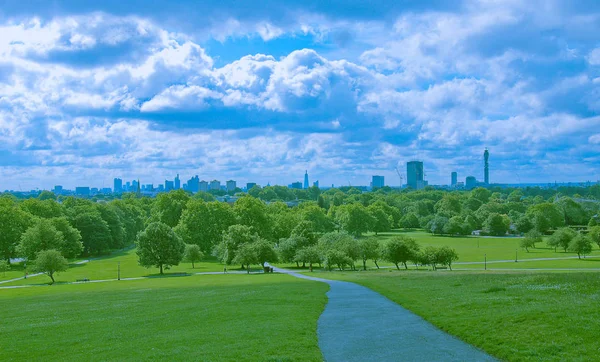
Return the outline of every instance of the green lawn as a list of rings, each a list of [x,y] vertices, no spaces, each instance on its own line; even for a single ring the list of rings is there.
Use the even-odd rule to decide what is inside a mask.
[[[138,265],[135,249],[116,252],[108,256],[93,259],[87,263],[83,264],[76,264],[72,263],[67,271],[59,274],[55,277],[57,282],[73,282],[79,279],[86,278],[92,280],[117,279],[119,265],[120,263],[121,278],[125,278],[155,275],[159,272],[157,268],[145,268]],[[171,269],[166,271],[167,274],[180,273],[193,273],[213,271],[223,271],[223,265],[214,260],[196,263],[193,270],[190,263],[180,263],[180,265],[171,267]],[[47,283],[51,280],[46,276],[37,276],[23,280],[2,284],[3,286]],[[10,272],[13,278],[24,276],[21,266],[15,266],[19,268],[19,272]],[[11,279],[8,272],[6,277],[2,277],[0,280],[4,280]],[[236,269],[228,265],[228,270],[236,270]]]
[[[229,275],[208,275],[114,282],[46,286],[16,289],[0,289],[0,359],[17,361],[30,360],[156,360],[207,361],[321,361],[322,357],[317,342],[317,321],[326,304],[327,284],[302,280],[290,276],[273,274]]]
[[[600,278],[598,273],[503,273],[497,272],[477,273],[385,270],[387,271],[314,273],[320,277],[350,281],[369,287],[421,316],[443,330],[503,360],[518,361],[589,361],[598,359],[598,337],[600,333],[600,322],[596,313],[600,299]]]

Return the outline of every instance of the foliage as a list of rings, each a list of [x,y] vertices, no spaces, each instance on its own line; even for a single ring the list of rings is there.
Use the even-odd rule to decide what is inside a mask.
[[[243,245],[250,244],[258,240],[259,236],[254,231],[251,227],[244,225],[231,225],[223,235],[220,247],[217,248],[217,257],[223,262],[228,265],[232,264],[238,250]]]
[[[299,249],[294,257],[294,261],[298,263],[304,263],[302,264],[308,263],[312,272],[312,265],[315,263],[322,263],[321,251],[318,247],[313,245]]]
[[[571,241],[577,234],[575,231],[568,227],[563,227],[556,230],[552,236],[548,239],[547,244],[550,246],[555,248],[560,247],[566,252],[570,245]]]
[[[578,234],[573,238],[569,244],[568,249],[569,251],[577,253],[579,259],[581,259],[581,255],[586,255],[592,252],[592,242],[589,237],[582,234]]]
[[[37,219],[34,223],[34,225],[29,228],[22,234],[20,242],[17,248],[18,250],[18,255],[26,258],[29,260],[34,260],[38,252],[51,249],[60,250],[64,242],[63,234],[56,229],[50,220],[44,219]]]
[[[6,271],[9,271],[11,267],[7,260],[0,260],[0,272],[2,272],[4,276],[6,273]]]
[[[182,261],[189,262],[192,264],[192,268],[195,268],[194,263],[201,261],[204,256],[204,255],[199,246],[194,244],[186,244],[185,247],[184,255]]]
[[[34,270],[38,272],[44,273],[50,277],[53,283],[55,282],[54,275],[57,273],[68,270],[68,264],[67,260],[63,257],[59,251],[50,249],[51,250],[43,250],[38,252],[35,257]]]
[[[521,247],[526,249],[527,252],[529,252],[529,248],[535,248],[535,245],[542,242],[542,234],[540,233],[536,230],[532,230],[527,233],[526,233],[524,238],[521,239],[520,244]]]
[[[112,240],[111,231],[108,224],[102,218],[100,214],[97,211],[92,210],[79,213],[71,220],[73,226],[80,232],[83,245],[83,253],[87,255],[98,255],[109,250]]]
[[[501,215],[497,213],[491,213],[485,221],[483,227],[485,232],[491,235],[497,236],[501,236],[506,234],[510,226],[510,222],[509,218],[505,215]]]
[[[182,214],[186,207],[190,197],[185,191],[180,189],[181,190],[175,190],[168,193],[161,193],[157,196],[152,208],[152,220],[159,221],[173,228],[178,224]]]
[[[408,261],[416,261],[420,248],[415,239],[404,236],[398,236],[389,240],[383,245],[382,252],[382,257],[383,259],[393,263],[398,270],[400,263],[404,265],[405,269],[408,269],[407,264]]]
[[[600,249],[600,226],[594,226],[589,229],[589,233],[588,234],[592,242],[596,243]]]
[[[267,239],[271,239],[271,234],[272,222],[267,213],[267,206],[260,200],[248,196],[237,199],[233,208],[239,224],[250,227],[261,237]]]
[[[223,232],[227,230],[231,225],[235,224],[235,215],[229,205],[218,202],[206,202],[196,199],[191,199],[182,214],[178,226],[173,230],[182,238],[185,243],[198,245],[203,253],[209,253],[216,244],[220,242]]]
[[[160,270],[160,274],[163,274],[163,267],[168,267],[172,265],[178,265],[183,258],[185,250],[185,244],[177,234],[166,224],[159,222],[153,222],[147,226],[145,230],[139,234],[136,243],[137,248],[136,253],[139,259],[139,265],[147,267],[158,267]]]
[[[359,240],[360,257],[363,262],[363,269],[366,270],[366,264],[367,260],[371,259],[379,270],[379,266],[377,262],[381,256],[381,250],[379,241],[373,237],[368,237]]]
[[[22,211],[12,199],[5,197],[0,197],[0,259],[8,261],[12,257],[16,256],[16,247],[18,244],[22,234],[30,225],[32,221],[32,216],[26,212]]]

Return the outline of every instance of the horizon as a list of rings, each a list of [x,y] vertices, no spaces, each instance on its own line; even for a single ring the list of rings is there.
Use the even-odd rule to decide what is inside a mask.
[[[240,4],[234,1],[180,2],[107,1],[96,5],[71,0],[53,1],[51,7],[39,0],[17,3],[0,0],[0,185],[0,190],[52,189],[56,184],[73,189],[77,186],[112,187],[114,178],[136,179],[157,185],[180,174],[182,184],[197,174],[201,179],[283,185],[303,180],[304,171],[322,186],[369,185],[372,175],[384,175],[386,186],[400,185],[396,167],[406,176],[406,162],[414,159],[424,161],[425,179],[432,185],[449,185],[451,172],[456,171],[461,182],[469,175],[484,180],[483,151],[490,149],[490,184],[543,184],[600,181],[600,42],[600,2],[466,0],[449,3],[428,0],[417,4],[400,4],[377,0],[367,6],[358,1]]]

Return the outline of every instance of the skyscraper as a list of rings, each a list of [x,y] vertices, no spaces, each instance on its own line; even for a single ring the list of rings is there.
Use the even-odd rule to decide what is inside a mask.
[[[477,181],[475,177],[473,176],[468,176],[466,179],[465,184],[465,188],[468,190],[475,189],[473,188],[477,187]]]
[[[226,186],[227,192],[231,192],[235,191],[236,187],[236,181],[232,180],[228,180],[227,182],[226,180]]]
[[[411,161],[407,163],[407,185],[415,190],[422,189],[425,185],[423,177],[424,175],[424,171],[423,162],[417,161]]]
[[[250,182],[246,184],[246,191],[248,191],[253,188],[253,187],[257,185],[256,183]]]
[[[489,185],[489,162],[488,164],[489,156],[489,152],[487,148],[486,148],[484,152],[484,183],[487,185]]]
[[[179,175],[178,173],[174,180],[174,186],[175,190],[181,189],[180,188],[180,180]]]
[[[187,190],[193,193],[197,193],[199,190],[199,178],[197,175],[188,180],[187,185]]]
[[[221,186],[220,181],[218,180],[214,180],[210,182],[210,190],[220,190]]]
[[[199,182],[199,191],[202,192],[208,192],[208,182],[204,180],[203,180]]]
[[[384,187],[385,183],[384,180],[384,176],[382,176],[374,175],[373,177],[372,175],[372,180],[371,184],[372,188],[380,188]]]
[[[309,182],[307,170],[306,170],[304,178],[304,183],[303,187],[304,189],[308,189],[309,187]]]
[[[457,172],[452,172],[451,175],[451,185],[452,187],[456,187],[458,181],[457,180]]]
[[[114,178],[114,184],[113,191],[116,193],[121,193],[123,190],[123,184],[122,179],[118,178]]]
[[[166,192],[170,191],[174,189],[174,182],[175,181],[165,180],[164,189]]]

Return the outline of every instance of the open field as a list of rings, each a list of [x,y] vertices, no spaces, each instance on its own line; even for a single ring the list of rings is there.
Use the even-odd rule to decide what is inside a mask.
[[[64,282],[73,282],[79,279],[86,278],[92,280],[117,279],[119,264],[120,262],[121,278],[127,278],[154,275],[158,275],[158,268],[152,268],[148,269],[138,265],[135,249],[128,250],[116,252],[108,256],[93,259],[86,263],[80,264],[71,263],[67,271],[59,274],[56,278],[57,283]],[[166,274],[179,273],[195,273],[204,272],[223,271],[223,265],[214,260],[195,263],[195,267],[193,270],[191,263],[181,263],[177,266],[173,266],[170,270],[165,271]],[[42,275],[1,285],[3,286],[32,284],[49,283],[50,279],[46,276]],[[0,281],[24,276],[21,266],[14,266],[19,272],[7,272],[6,277],[0,276]],[[240,266],[228,266],[228,270],[235,270]]]
[[[73,285],[59,285],[6,290],[0,290],[0,327],[2,360],[161,360],[259,361],[323,360],[317,342],[317,320],[327,301],[325,294],[328,288],[326,284],[296,279],[290,276],[274,274],[250,275],[209,275]]]
[[[413,271],[405,272],[386,270],[386,271],[314,273],[320,277],[356,282],[378,292],[414,312],[443,330],[503,360],[518,361],[587,361],[597,359],[600,327],[595,311],[600,300],[600,279],[597,273],[481,273]]]

